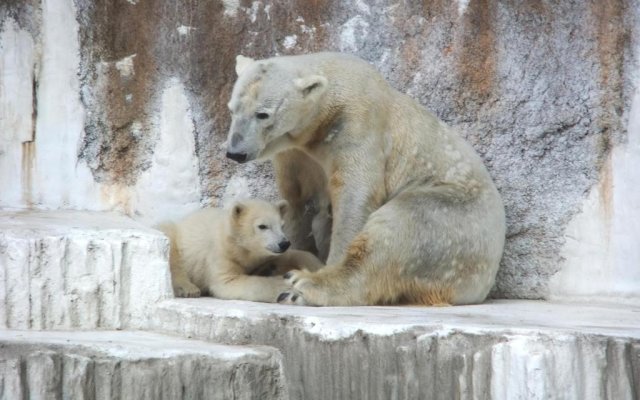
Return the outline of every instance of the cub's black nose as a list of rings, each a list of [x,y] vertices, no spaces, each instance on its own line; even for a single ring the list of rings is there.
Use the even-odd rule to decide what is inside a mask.
[[[245,153],[233,153],[227,152],[226,155],[226,157],[235,161],[241,163],[245,162],[247,158],[247,154]]]
[[[279,249],[283,252],[285,251],[289,248],[291,243],[287,240],[279,243]]]

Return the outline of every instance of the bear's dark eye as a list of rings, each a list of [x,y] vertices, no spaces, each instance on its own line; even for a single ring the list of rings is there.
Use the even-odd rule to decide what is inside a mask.
[[[257,227],[261,230],[263,230],[267,229],[267,226],[263,224],[262,224]]]
[[[258,112],[257,114],[256,112],[256,118],[262,120],[268,119],[270,114],[262,112]]]

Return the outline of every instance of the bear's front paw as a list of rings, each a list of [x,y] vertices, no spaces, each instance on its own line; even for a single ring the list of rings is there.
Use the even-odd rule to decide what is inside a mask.
[[[293,270],[286,273],[283,277],[286,283],[290,286],[296,288],[301,288],[308,285],[308,284],[312,283],[310,276],[311,276],[311,272],[304,270]]]
[[[174,293],[176,297],[201,297],[201,290],[196,286],[190,282],[182,282],[182,283],[174,285]]]
[[[282,293],[277,297],[277,302],[281,304],[298,305],[307,305],[303,298],[302,294],[294,290],[290,290]]]

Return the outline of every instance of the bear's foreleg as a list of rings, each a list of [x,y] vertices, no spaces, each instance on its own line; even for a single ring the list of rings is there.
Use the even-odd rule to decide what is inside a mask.
[[[352,158],[346,157],[337,157],[333,171],[329,179],[329,188],[332,210],[330,251],[327,260],[327,265],[335,265],[342,261],[350,244],[363,228],[370,214],[384,204],[387,195],[384,183],[384,168],[377,167],[375,162],[354,163]],[[364,157],[354,157],[359,160]]]
[[[176,297],[201,297],[201,292],[199,288],[191,282],[185,272],[180,268],[176,266],[171,266],[172,284],[173,290]]]
[[[273,262],[275,266],[275,274],[282,275],[287,272],[294,269],[302,269],[310,271],[317,271],[325,265],[315,256],[309,252],[294,249],[290,249],[276,258]]]
[[[286,284],[281,277],[268,277],[237,274],[239,275],[228,275],[220,278],[210,284],[208,288],[209,294],[217,298],[233,300],[241,300],[274,303],[280,293],[286,289]]]
[[[278,189],[280,194],[289,204],[289,209],[285,216],[285,231],[294,248],[309,251],[313,253],[317,252],[312,230],[312,222],[317,213],[316,208],[320,198],[325,195],[326,185],[324,174],[318,164],[299,150],[288,150],[275,156],[273,161]]]

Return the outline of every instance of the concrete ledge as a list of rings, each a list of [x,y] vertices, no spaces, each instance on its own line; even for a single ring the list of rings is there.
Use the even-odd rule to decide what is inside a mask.
[[[476,306],[440,308],[389,307],[316,308],[296,307],[211,299],[177,299],[163,302],[158,307],[153,323],[153,329],[216,342],[240,344],[249,343],[273,346],[282,350],[290,394],[293,399],[387,399],[391,398],[466,399],[634,399],[640,397],[640,308],[589,305],[591,306],[528,301],[498,301]]]
[[[286,399],[287,395],[282,374],[280,355],[275,349],[252,347],[225,346],[149,333],[102,331],[73,332],[0,331],[0,399],[39,398],[112,399]]]
[[[150,307],[160,300],[173,297],[167,259],[168,244],[166,239],[158,232],[120,215],[100,212],[50,211],[7,212],[0,212],[0,328],[29,329],[79,329],[140,327],[145,323]]]

